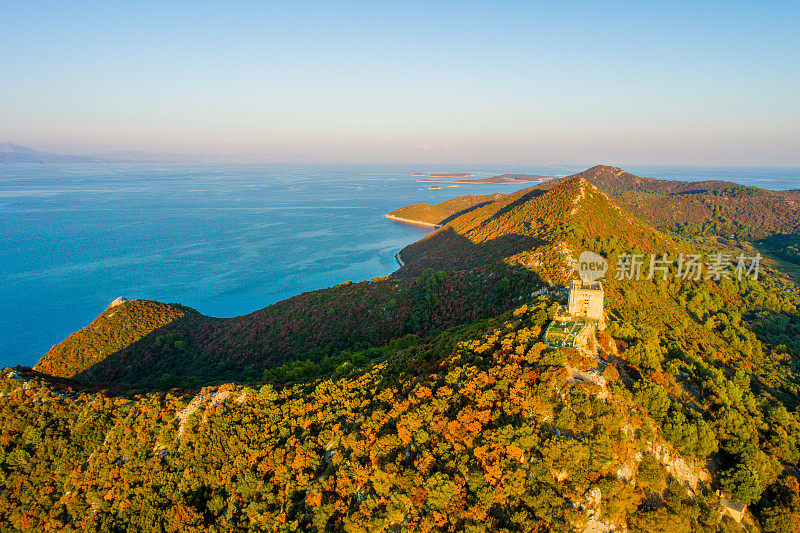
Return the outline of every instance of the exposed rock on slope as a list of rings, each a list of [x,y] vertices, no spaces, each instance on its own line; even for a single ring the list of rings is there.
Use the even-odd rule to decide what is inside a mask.
[[[110,308],[115,307],[129,301],[127,298],[120,296],[111,302],[108,307]]]

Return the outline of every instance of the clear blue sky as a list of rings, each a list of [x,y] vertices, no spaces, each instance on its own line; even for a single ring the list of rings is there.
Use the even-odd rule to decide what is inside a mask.
[[[659,164],[800,165],[800,4],[796,2],[709,3],[569,2],[280,2],[0,2],[0,140],[47,150],[75,153],[125,149],[194,153],[254,152],[273,160],[424,162],[588,162]]]

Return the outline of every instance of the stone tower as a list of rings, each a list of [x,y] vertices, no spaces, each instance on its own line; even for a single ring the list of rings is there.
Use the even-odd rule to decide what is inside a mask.
[[[604,292],[602,284],[598,281],[588,283],[584,283],[579,280],[574,280],[570,282],[569,289],[568,306],[567,310],[569,314],[576,318],[583,317],[587,319],[602,321],[604,308]]]

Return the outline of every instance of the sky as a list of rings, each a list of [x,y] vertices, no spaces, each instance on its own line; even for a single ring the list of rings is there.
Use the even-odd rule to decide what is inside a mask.
[[[409,162],[482,163],[493,162],[800,166],[800,3],[796,2],[410,2],[150,2],[0,1],[0,141],[64,153],[91,153],[113,150],[190,153],[252,153],[271,161]]]

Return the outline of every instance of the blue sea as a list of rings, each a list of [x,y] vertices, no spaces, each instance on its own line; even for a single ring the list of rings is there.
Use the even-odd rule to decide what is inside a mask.
[[[471,172],[476,178],[505,173],[563,175],[583,170],[587,166],[521,165],[468,166],[415,165],[205,164],[184,165],[137,164],[84,165],[0,165],[0,365],[34,364],[49,348],[94,319],[117,296],[183,303],[211,316],[228,317],[245,314],[297,294],[350,280],[359,281],[389,274],[398,268],[394,255],[405,246],[429,233],[430,229],[389,221],[382,215],[401,206],[418,202],[434,203],[462,195],[514,191],[526,185],[463,185],[430,190],[409,174],[416,172]],[[800,169],[779,168],[629,167],[625,169],[639,175],[689,180],[722,179],[774,189],[800,189]]]

